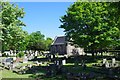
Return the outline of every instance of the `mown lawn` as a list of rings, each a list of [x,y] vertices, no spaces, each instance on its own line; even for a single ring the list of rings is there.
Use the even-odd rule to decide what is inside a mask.
[[[14,73],[13,72],[9,70],[3,69],[2,72],[2,78],[30,78],[28,77],[32,74],[27,74],[21,75]]]

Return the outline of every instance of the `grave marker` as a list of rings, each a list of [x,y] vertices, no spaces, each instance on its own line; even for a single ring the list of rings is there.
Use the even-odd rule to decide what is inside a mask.
[[[103,59],[103,64],[105,64],[107,60],[105,59]]]

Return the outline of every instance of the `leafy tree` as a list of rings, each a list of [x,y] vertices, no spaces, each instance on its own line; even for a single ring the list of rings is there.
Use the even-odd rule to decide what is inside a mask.
[[[50,50],[50,47],[53,41],[51,38],[47,38],[45,41],[46,46],[45,50]]]
[[[60,20],[62,24],[60,27],[65,29],[66,35],[68,38],[68,40],[72,41],[74,43],[79,45],[79,46],[92,51],[92,53],[96,50],[114,49],[114,48],[120,44],[120,15],[118,13],[119,9],[119,5],[117,6],[114,5],[119,3],[114,3],[96,2],[91,2],[93,3],[87,2],[76,2],[70,6],[66,12],[66,15],[62,16]],[[115,7],[111,7],[112,4]]]
[[[40,31],[36,31],[38,32],[34,32],[29,35],[29,42],[27,48],[31,50],[36,50],[34,51],[39,50],[44,50],[45,48],[44,37],[43,33],[42,35]]]
[[[19,19],[22,18],[23,18],[25,13],[23,10],[23,8],[18,8],[18,6],[14,4],[10,4],[9,2],[0,2],[1,11],[0,12],[0,20],[1,18],[0,27],[2,35],[0,36],[0,40],[2,40],[2,46],[3,50],[6,49],[14,49],[14,51],[17,47],[18,48],[20,42],[21,44],[22,38],[23,40],[25,36],[25,32],[21,29],[23,28],[21,27],[26,25]]]

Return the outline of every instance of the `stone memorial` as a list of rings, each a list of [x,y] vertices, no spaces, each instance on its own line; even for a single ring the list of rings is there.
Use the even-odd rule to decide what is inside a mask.
[[[65,65],[66,64],[66,60],[62,60],[62,65]]]
[[[16,61],[17,58],[15,57],[13,57],[13,61]]]
[[[103,59],[103,64],[105,64],[107,60],[108,59]]]
[[[23,70],[27,68],[24,66],[21,67],[22,71]]]
[[[112,58],[112,67],[114,67],[115,66],[116,62],[115,58]]]
[[[106,61],[105,66],[107,68],[111,67],[109,66],[111,65],[107,62],[109,61]]]
[[[29,64],[28,67],[31,68],[32,66],[33,65]]]
[[[38,55],[38,51],[36,51],[34,55],[35,55],[36,58]]]
[[[26,55],[23,60],[23,63],[27,63],[28,61],[28,59]]]
[[[0,51],[0,57],[2,57],[2,53]]]

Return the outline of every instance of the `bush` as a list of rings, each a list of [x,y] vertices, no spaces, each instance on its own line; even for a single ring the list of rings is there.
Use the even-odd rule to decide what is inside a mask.
[[[17,55],[17,57],[21,57],[20,58],[24,56],[24,52],[19,52]]]

